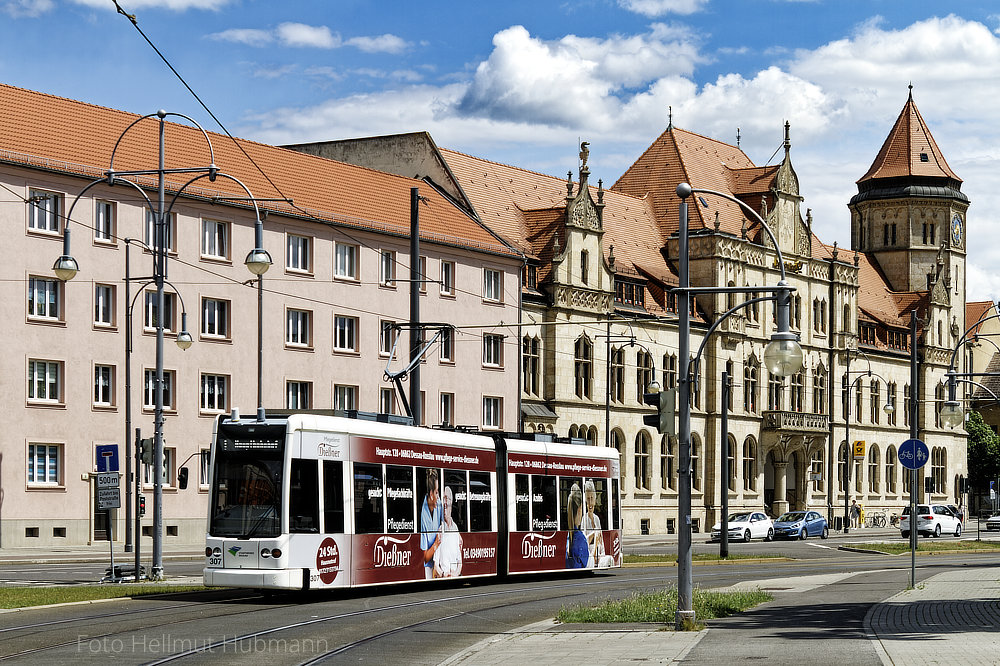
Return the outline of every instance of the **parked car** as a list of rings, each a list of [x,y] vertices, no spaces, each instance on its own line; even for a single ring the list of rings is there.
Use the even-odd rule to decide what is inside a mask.
[[[728,518],[728,531],[729,539],[740,539],[747,542],[754,538],[762,538],[768,542],[774,539],[774,526],[772,520],[761,511],[733,513]],[[721,521],[713,526],[711,534],[711,541],[717,541],[721,539]]]
[[[954,515],[948,507],[943,505],[917,505],[917,513],[916,530],[920,535],[939,537],[942,533],[951,534],[957,537],[962,534],[962,524],[958,517]],[[901,536],[909,539],[910,527],[909,505],[903,508],[903,514],[900,521]]]
[[[988,518],[986,522],[986,527],[987,531],[1000,531],[1000,512]]]
[[[826,519],[816,511],[797,510],[784,513],[774,522],[774,538],[805,539],[809,536],[819,536],[824,539],[828,538],[829,531]]]

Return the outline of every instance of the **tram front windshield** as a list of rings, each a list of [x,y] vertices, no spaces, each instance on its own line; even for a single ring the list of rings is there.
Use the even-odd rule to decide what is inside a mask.
[[[215,454],[209,530],[210,536],[234,538],[269,538],[281,535],[281,496],[284,428],[277,432],[259,432],[265,428],[258,426],[255,432],[234,432],[234,428],[220,429]]]

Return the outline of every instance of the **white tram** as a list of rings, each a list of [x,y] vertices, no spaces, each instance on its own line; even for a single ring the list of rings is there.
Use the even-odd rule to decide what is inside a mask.
[[[385,423],[361,412],[360,418],[292,412],[260,421],[222,416],[216,422],[211,453],[211,484],[204,575],[205,585],[270,589],[310,589],[383,584],[431,579],[610,568],[622,565],[618,453],[615,449],[500,435],[474,434]]]

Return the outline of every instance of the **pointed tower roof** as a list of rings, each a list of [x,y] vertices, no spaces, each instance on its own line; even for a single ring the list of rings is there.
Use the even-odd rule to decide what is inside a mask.
[[[868,172],[857,181],[859,184],[867,180],[900,177],[933,177],[949,179],[961,183],[961,179],[951,170],[914,102],[911,84],[908,99],[888,136]]]

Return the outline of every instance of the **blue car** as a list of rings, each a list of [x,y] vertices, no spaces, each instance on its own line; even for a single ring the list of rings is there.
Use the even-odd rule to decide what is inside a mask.
[[[774,523],[774,538],[805,539],[809,536],[819,536],[824,539],[828,538],[828,527],[826,519],[816,511],[804,511],[800,510],[783,513]]]

